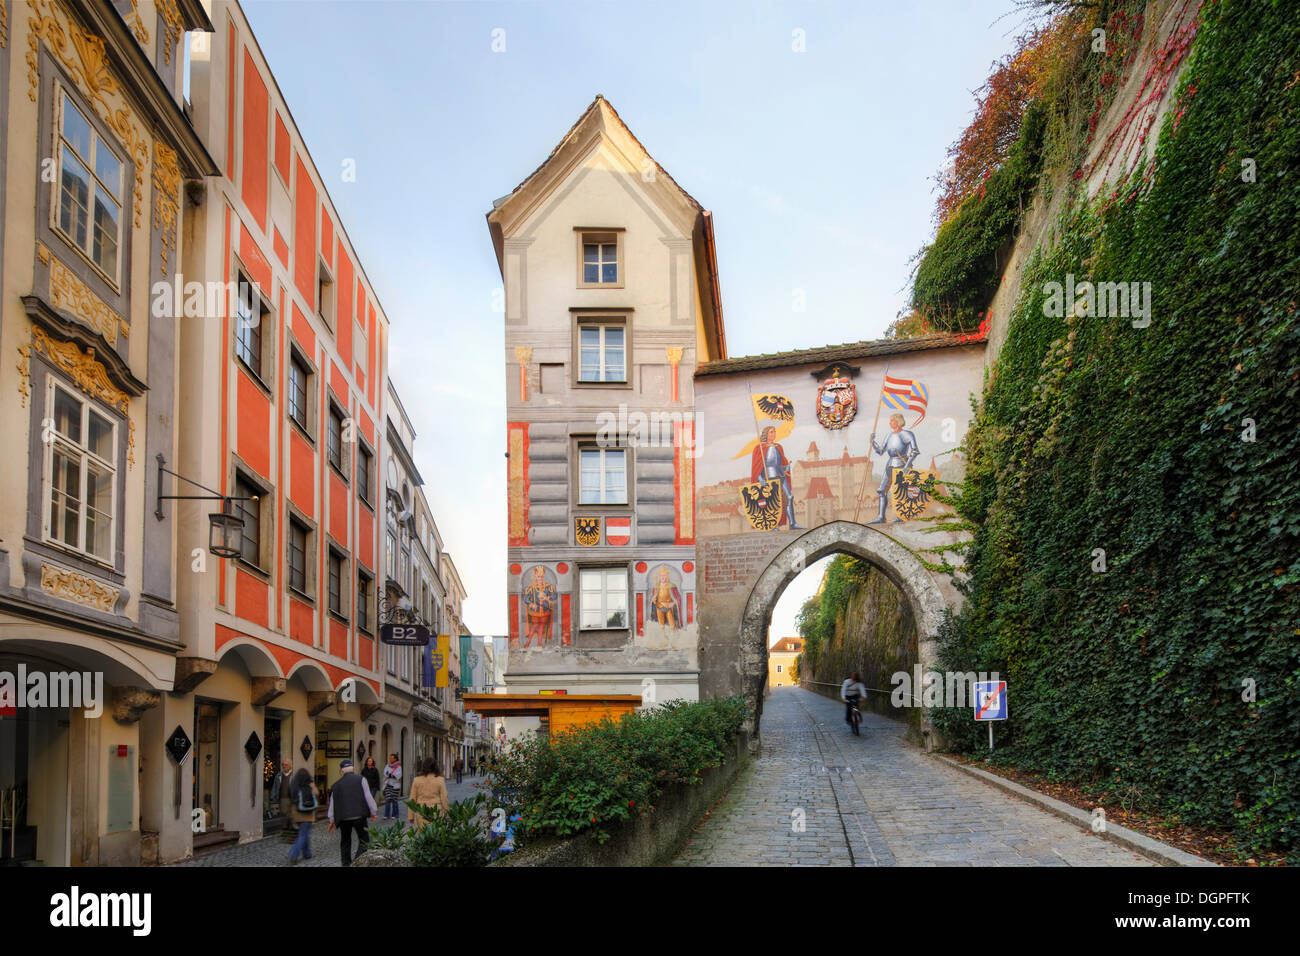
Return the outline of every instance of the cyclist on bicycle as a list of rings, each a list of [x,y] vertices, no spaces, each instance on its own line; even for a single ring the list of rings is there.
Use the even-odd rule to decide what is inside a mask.
[[[857,708],[859,701],[865,698],[866,689],[860,680],[859,672],[855,671],[843,681],[841,689],[841,698],[846,704],[845,721],[852,726],[852,712]]]

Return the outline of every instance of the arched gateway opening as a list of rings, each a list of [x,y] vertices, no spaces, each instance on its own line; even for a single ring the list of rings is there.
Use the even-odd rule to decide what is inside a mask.
[[[833,521],[802,533],[785,544],[760,570],[750,589],[741,615],[739,632],[741,685],[749,708],[748,730],[752,748],[757,749],[764,691],[768,675],[768,636],[772,613],[785,588],[812,563],[834,553],[846,553],[870,563],[891,581],[908,600],[916,630],[917,658],[923,672],[933,667],[936,651],[935,638],[946,603],[930,572],[909,549],[877,529],[847,521]],[[922,709],[921,730],[928,745],[931,735],[929,715]]]

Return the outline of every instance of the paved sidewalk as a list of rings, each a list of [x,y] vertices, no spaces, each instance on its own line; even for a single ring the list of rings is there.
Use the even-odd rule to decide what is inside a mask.
[[[271,866],[289,867],[288,854],[291,844],[283,842],[279,833],[269,837],[213,851],[172,865],[210,867]],[[328,833],[328,821],[322,820],[314,824],[311,842],[313,857],[301,860],[296,866],[327,867],[341,867],[341,845],[339,832]],[[473,797],[484,780],[483,776],[472,777],[464,776],[461,784],[455,784],[454,773],[447,783],[449,798],[452,802]],[[383,818],[383,802],[379,801],[379,819],[370,825],[370,834],[393,824]],[[404,824],[407,810],[404,805],[399,808],[400,819]],[[353,856],[357,856],[357,839],[353,836]]]
[[[875,714],[864,714],[861,737],[854,737],[843,720],[843,704],[799,688],[772,689],[762,713],[762,752],[673,863],[688,866],[962,865],[981,866],[1150,866],[1150,861],[932,759],[907,741],[901,724]]]

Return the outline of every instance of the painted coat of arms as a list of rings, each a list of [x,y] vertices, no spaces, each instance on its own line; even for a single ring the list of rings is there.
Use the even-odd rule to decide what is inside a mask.
[[[832,366],[829,375],[819,384],[816,406],[816,415],[819,423],[827,429],[834,430],[846,427],[854,420],[858,409],[858,404],[856,388],[850,377],[854,370],[841,366]]]
[[[601,535],[601,521],[600,517],[588,518],[579,517],[575,519],[575,536],[577,544],[586,547],[594,546],[599,544]]]
[[[784,517],[786,500],[781,478],[772,478],[765,481],[759,481],[741,486],[740,490],[742,507],[750,524],[755,530],[764,531],[775,529]]]
[[[923,516],[934,497],[938,475],[936,471],[928,470],[922,471],[912,468],[898,469],[895,475],[892,491],[894,509],[898,520],[911,520]]]

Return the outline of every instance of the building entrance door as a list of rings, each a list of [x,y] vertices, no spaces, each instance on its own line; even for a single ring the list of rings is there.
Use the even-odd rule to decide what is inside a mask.
[[[16,708],[7,713],[0,712],[0,866],[37,864],[67,866],[69,861],[66,835],[68,819],[68,713],[66,709]]]
[[[193,785],[193,806],[203,811],[205,832],[219,828],[220,758],[220,733],[221,705],[217,702],[198,699],[195,704],[195,740],[194,755],[191,762]]]
[[[281,763],[286,756],[292,761],[294,757],[292,721],[292,711],[276,709],[267,707],[265,712],[263,738],[264,748],[262,760],[262,774],[264,789],[264,830],[274,830],[285,823],[281,815],[281,798],[283,789],[288,786],[288,780],[283,777]]]
[[[316,766],[315,774],[318,790],[324,794],[341,776],[340,765],[343,759],[355,759],[353,748],[353,724],[349,722],[321,720],[316,722],[317,747],[315,753]],[[354,772],[360,772],[359,766]]]

